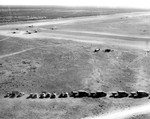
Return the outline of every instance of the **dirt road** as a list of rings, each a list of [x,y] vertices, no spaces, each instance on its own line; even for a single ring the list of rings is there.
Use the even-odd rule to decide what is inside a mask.
[[[98,19],[96,20],[104,20],[117,18],[122,17],[136,17],[146,15],[150,15],[150,12],[132,12],[130,13],[122,13],[110,15],[105,15],[101,16],[103,15],[97,16],[90,16],[82,17],[68,18],[49,20],[40,20],[36,22],[26,23],[18,23],[10,25],[4,25],[0,26],[0,28],[13,27],[30,26],[28,25],[39,26],[49,25],[64,24],[68,24],[78,22],[90,21]]]
[[[133,36],[121,34],[116,34],[110,33],[104,32],[106,33],[101,32],[89,31],[85,31],[69,30],[71,31],[63,30],[51,30],[44,28],[42,28],[42,26],[47,25],[58,24],[56,25],[65,24],[72,24],[75,22],[87,21],[96,20],[101,20],[112,19],[124,16],[133,17],[145,15],[150,15],[150,12],[137,12],[135,13],[125,13],[112,15],[108,15],[91,17],[74,18],[51,20],[32,23],[21,24],[0,26],[0,35],[6,36],[9,37],[15,37],[32,39],[37,38],[53,38],[63,40],[69,40],[79,42],[94,44],[106,44],[128,47],[132,48],[145,49],[150,48],[148,45],[147,47],[147,42],[149,39],[149,37],[141,36]],[[11,29],[18,27],[26,29],[25,28],[29,25],[31,25],[38,26],[38,27],[41,31],[37,33],[27,34],[26,35],[26,31],[22,29],[16,32],[18,33],[14,34],[13,34]]]
[[[20,54],[25,52],[30,51],[36,48],[28,48],[30,49],[26,49],[18,52],[10,53],[12,54],[7,54],[0,56],[0,59],[3,58],[15,55]]]
[[[8,37],[5,38],[1,39],[0,38],[0,42],[3,41],[8,40],[10,38]]]
[[[129,36],[121,34],[116,34],[104,32],[84,31],[70,30],[72,31],[62,30],[52,30],[54,31],[44,28],[41,27],[45,25],[50,25],[57,24],[55,25],[66,24],[72,24],[75,22],[87,21],[96,19],[99,20],[103,20],[117,18],[124,16],[133,17],[144,15],[150,15],[150,12],[143,12],[139,13],[129,13],[104,16],[100,16],[90,17],[62,19],[55,20],[39,21],[34,23],[30,23],[7,25],[0,26],[0,35],[2,35],[8,37],[17,37],[21,39],[19,40],[26,39],[35,40],[39,38],[40,39],[50,39],[54,40],[55,39],[72,41],[77,42],[87,43],[94,44],[105,44],[116,45],[122,47],[128,47],[142,49],[146,48],[150,48],[148,45],[147,47],[147,42],[150,38],[149,37],[133,36]],[[86,119],[123,119],[127,117],[129,117],[133,115],[137,115],[150,113],[150,103],[148,102],[147,104],[139,105],[141,106],[132,107],[125,109],[115,110],[117,111],[106,113],[106,114],[93,117],[83,118]],[[34,49],[36,48],[28,48],[30,49],[25,49],[20,51],[9,54],[7,54],[0,56],[0,59],[3,58],[20,54]],[[32,25],[39,28],[40,31],[37,33],[27,34],[26,31],[27,30],[29,25]],[[15,27],[19,27],[19,30],[17,30],[17,33],[13,34],[11,30],[17,28]],[[0,41],[4,41],[9,39],[5,38],[0,40]]]
[[[25,34],[25,32],[21,31],[17,34],[11,34],[10,31],[0,31],[0,34],[6,36],[12,37],[25,38],[31,39],[40,38],[45,38],[49,39],[51,38],[61,40],[69,40],[77,42],[87,43],[94,44],[105,44],[121,46],[133,48],[142,49],[146,49],[147,47],[146,42],[147,38],[140,38],[138,39],[130,37],[113,35],[114,36],[106,35],[99,35],[87,33],[72,33],[56,31],[54,32],[41,32],[37,34]]]
[[[93,117],[81,118],[84,119],[121,119],[128,118],[134,115],[149,114],[150,114],[150,103],[148,103],[141,105],[137,106],[124,109],[120,110],[117,110],[113,112],[97,116]]]

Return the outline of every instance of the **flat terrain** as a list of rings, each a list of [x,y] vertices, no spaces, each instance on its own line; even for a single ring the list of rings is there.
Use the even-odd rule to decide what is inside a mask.
[[[127,108],[144,104],[149,102],[149,98],[137,99],[131,99],[127,98],[119,99],[115,99],[107,97],[98,99],[87,98],[47,99],[31,99],[27,100],[26,97],[29,93],[39,93],[42,91],[54,92],[58,93],[62,92],[83,89],[89,91],[103,91],[109,94],[114,91],[124,90],[128,92],[142,90],[149,92],[150,88],[150,54],[144,50],[149,48],[150,29],[149,28],[150,12],[141,12],[136,12],[112,14],[108,15],[70,18],[37,21],[37,22],[9,24],[0,26],[0,106],[0,119],[78,119],[108,113],[114,110]],[[14,90],[21,91],[26,93],[26,95],[18,99],[6,99],[2,97],[9,91],[13,91]],[[108,48],[114,51],[108,53],[103,51]],[[149,115],[142,116],[142,119],[149,119]],[[97,48],[102,49],[96,53],[92,52]]]
[[[71,7],[53,6],[1,6],[0,4],[0,15],[1,13],[0,20],[0,24],[16,23],[23,21],[23,22],[26,21],[28,22],[37,20],[52,19],[57,19],[70,18],[77,17],[90,16],[105,15],[109,15],[119,13],[124,13],[141,11],[145,11],[147,10],[139,9],[135,9],[111,8],[104,8],[86,7]]]

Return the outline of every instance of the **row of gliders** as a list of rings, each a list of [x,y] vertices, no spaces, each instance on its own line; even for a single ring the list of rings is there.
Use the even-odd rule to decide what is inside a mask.
[[[134,98],[140,98],[149,97],[149,93],[144,91],[140,91],[128,93],[124,91],[121,91],[113,92],[109,95],[107,95],[107,93],[101,91],[91,92],[86,91],[82,90],[78,90],[80,91],[63,92],[59,94],[46,92],[43,92],[39,94],[37,93],[32,93],[27,96],[26,99],[34,99],[38,98],[41,99],[48,98],[52,99],[57,98],[66,98],[70,97],[77,98],[89,97],[94,98],[98,98],[107,97],[107,96],[111,98],[127,98],[125,97]],[[3,97],[5,98],[17,98],[21,97],[26,94],[25,93],[16,91],[12,91],[11,93],[9,92]]]

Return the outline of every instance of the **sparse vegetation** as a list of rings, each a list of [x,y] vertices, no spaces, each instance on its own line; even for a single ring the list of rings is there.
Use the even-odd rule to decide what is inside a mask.
[[[142,94],[136,92],[132,98],[124,98],[133,91],[143,90],[149,93],[150,87],[150,61],[149,52],[146,56],[144,51],[140,49],[146,46],[145,42],[149,38],[142,38],[142,34],[139,38],[131,35],[138,35],[145,30],[144,35],[149,35],[148,28],[146,28],[140,23],[141,17],[136,16],[132,18],[124,16],[114,15],[117,13],[137,11],[139,10],[101,9],[93,9],[93,13],[90,8],[81,9],[69,8],[58,8],[48,12],[53,8],[38,8],[28,9],[28,7],[18,11],[20,8],[13,7],[13,12],[12,21],[18,21],[36,19],[48,19],[61,17],[61,19],[54,21],[55,25],[49,21],[44,24],[39,21],[36,23],[27,23],[15,25],[4,25],[0,26],[0,53],[0,119],[45,119],[49,118],[54,119],[78,119],[89,116],[101,114],[114,110],[140,104],[147,102],[148,98],[132,99]],[[14,98],[14,93],[12,96],[13,99],[3,98],[4,94],[12,91],[24,92],[26,94],[20,98]],[[61,20],[62,18],[97,15],[107,15],[103,21],[100,16],[92,19],[84,17],[82,20],[81,18],[66,20]],[[11,18],[6,17],[8,10],[3,6],[3,18],[2,22],[6,21]],[[115,91],[126,91],[114,93],[114,98],[107,98]],[[61,97],[66,97],[64,98],[56,98],[56,94],[61,94]],[[70,93],[71,91],[71,98],[66,98]],[[149,18],[142,18],[146,21],[149,21]],[[28,98],[34,98],[34,100],[26,99],[28,95]],[[112,32],[112,34],[108,33],[102,33],[105,32]],[[88,98],[88,92],[91,92]],[[40,99],[36,99],[39,95]],[[144,22],[144,25],[149,22]],[[50,94],[44,92],[51,92]],[[44,16],[38,16],[42,14]],[[55,30],[51,28],[57,28]],[[14,35],[13,32],[17,32]],[[20,16],[19,18],[15,16]]]
[[[41,6],[35,7],[37,6],[32,7],[26,6],[18,7],[20,6],[1,6],[0,11],[1,16],[0,17],[0,23],[8,24],[9,23],[20,21],[29,21],[36,20],[51,19],[75,17],[92,16],[103,15],[107,15],[119,13],[123,13],[137,11],[144,11],[146,10],[132,9],[123,9],[119,8],[114,9],[108,8],[89,8],[91,7],[83,8],[68,8],[64,7],[44,6],[43,7]]]

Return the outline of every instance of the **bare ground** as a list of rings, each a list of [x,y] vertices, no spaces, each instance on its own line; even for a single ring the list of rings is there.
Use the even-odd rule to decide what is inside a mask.
[[[145,54],[144,48],[150,48],[144,35],[139,37],[132,34],[126,41],[127,34],[110,32],[100,35],[96,35],[95,30],[88,31],[89,27],[85,32],[82,28],[83,33],[65,32],[65,30],[71,29],[76,32],[81,28],[75,30],[70,26],[79,26],[74,24],[79,21],[75,19],[68,22],[54,22],[38,23],[31,29],[27,28],[28,24],[19,25],[19,31],[15,34],[12,33],[16,27],[15,25],[3,26],[0,27],[0,35],[5,36],[1,38],[0,45],[0,94],[1,98],[0,103],[0,118],[3,119],[56,119],[78,119],[92,115],[96,115],[112,111],[113,110],[128,107],[146,102],[149,99],[132,100],[134,99],[112,99],[108,98],[98,99],[91,99],[87,98],[81,99],[75,99],[71,98],[62,100],[58,99],[50,100],[26,100],[25,97],[18,99],[3,99],[3,95],[8,91],[16,90],[25,92],[26,93],[46,91],[59,93],[63,91],[67,91],[83,89],[90,91],[100,90],[109,93],[113,91],[123,90],[128,92],[140,90],[150,91],[150,80],[149,82],[150,74],[150,70],[149,66],[150,62],[150,56]],[[102,18],[100,17],[79,20],[81,23],[89,21],[95,23],[94,18],[97,21],[102,21],[104,18],[110,20],[115,20],[123,16],[134,16],[134,18],[143,16],[143,13],[128,13],[130,14],[120,14]],[[47,25],[55,24],[57,24],[58,30],[50,31]],[[108,54],[102,51],[107,48],[111,48],[115,51]],[[25,34],[26,30],[34,31],[37,28],[39,33]],[[96,53],[93,52],[95,48],[100,48],[101,52]],[[150,13],[144,13],[146,16]],[[109,34],[113,34],[111,38]],[[145,36],[149,37],[149,33]],[[101,22],[99,26],[103,25]],[[70,24],[63,24],[68,23]]]

